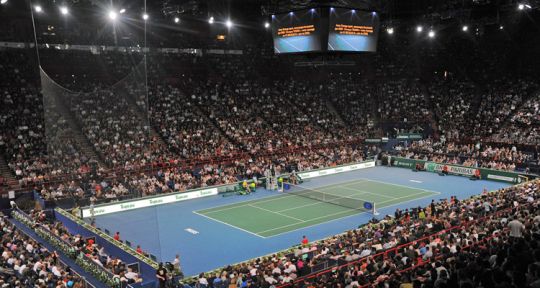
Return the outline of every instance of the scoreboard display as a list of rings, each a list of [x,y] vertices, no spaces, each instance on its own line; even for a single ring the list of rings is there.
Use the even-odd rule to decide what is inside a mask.
[[[296,11],[272,16],[272,30],[274,42],[274,49],[275,53],[291,53],[312,52],[321,51],[322,46],[321,44],[320,9],[311,8],[311,9]]]
[[[328,51],[340,51],[363,52],[375,52],[377,48],[377,42],[379,30],[379,20],[378,16],[375,12],[357,11],[353,9],[337,8],[331,8],[329,15],[329,30],[327,47]]]
[[[272,15],[272,29],[274,45],[274,50],[275,54],[290,53],[323,52],[334,51],[359,52],[375,52],[377,47],[377,42],[379,30],[379,20],[378,16],[375,12],[359,11],[353,9],[341,8],[321,7],[295,11],[281,14]]]

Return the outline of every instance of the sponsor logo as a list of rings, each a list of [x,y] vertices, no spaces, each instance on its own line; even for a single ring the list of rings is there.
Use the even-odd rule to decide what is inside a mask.
[[[519,183],[521,179],[517,178],[499,175],[488,174],[487,177],[489,179],[491,179],[503,181],[515,183],[517,182]]]
[[[177,200],[181,200],[189,198],[188,197],[188,195],[184,193],[185,194],[179,194],[175,196],[176,201]]]
[[[157,199],[150,199],[149,202],[150,204],[154,205],[163,203],[163,199],[161,198]]]
[[[120,209],[122,210],[135,208],[135,204],[133,203],[127,203],[125,204],[120,204]]]

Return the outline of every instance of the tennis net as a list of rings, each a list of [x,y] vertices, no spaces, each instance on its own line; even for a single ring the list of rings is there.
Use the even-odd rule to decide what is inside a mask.
[[[290,189],[283,189],[284,193],[290,194],[315,200],[332,204],[352,209],[363,211],[368,211],[376,215],[378,214],[375,209],[375,203],[373,202],[351,197],[352,196],[343,196],[324,192],[320,191],[314,189],[286,183],[286,184],[290,186]]]

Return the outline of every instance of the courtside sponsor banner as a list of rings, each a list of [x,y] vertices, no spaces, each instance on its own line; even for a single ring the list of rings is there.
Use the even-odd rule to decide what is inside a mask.
[[[393,162],[393,166],[401,167],[406,168],[415,168],[416,160],[401,158],[396,158]]]
[[[356,163],[358,164],[340,166],[338,167],[318,170],[307,172],[299,173],[298,175],[303,179],[307,179],[312,178],[329,175],[345,172],[368,168],[373,167],[375,167],[375,161],[369,161],[371,162]]]
[[[487,178],[489,179],[502,181],[509,182],[517,183],[518,182],[518,178],[511,177],[499,175],[487,174]]]
[[[97,216],[107,214],[125,211],[142,208],[171,203],[204,197],[216,195],[218,194],[218,188],[210,188],[189,192],[179,193],[150,198],[124,202],[99,206],[93,208],[93,216]],[[82,208],[82,217],[87,218],[92,216],[92,208]]]
[[[483,179],[513,183],[520,183],[525,179],[535,179],[535,175],[517,173],[515,172],[470,167],[440,163],[428,162],[422,160],[410,159],[398,157],[392,157],[393,166],[405,168],[414,168],[417,163],[421,164],[429,172],[441,172],[444,166],[447,166],[449,174],[465,176],[469,177],[475,175],[479,172],[480,178]]]
[[[449,173],[453,174],[469,176],[473,176],[478,169],[474,168],[467,167],[461,166],[457,166],[442,164],[430,162],[426,162],[423,167],[427,170],[425,171],[434,172],[439,172],[443,171],[443,167],[447,167]]]

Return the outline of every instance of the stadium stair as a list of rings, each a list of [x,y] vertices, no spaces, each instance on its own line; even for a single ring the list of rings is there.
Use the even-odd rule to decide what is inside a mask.
[[[84,136],[82,132],[83,130],[80,124],[77,120],[73,115],[69,108],[65,106],[64,101],[56,101],[58,111],[66,121],[69,125],[69,131],[65,131],[67,136],[76,141],[78,146],[81,150],[82,154],[98,162],[102,166],[104,166],[103,158],[96,151],[93,146],[88,139]]]
[[[206,121],[208,123],[225,138],[236,146],[245,148],[245,146],[234,138],[223,131],[220,127],[215,120],[210,118],[207,113],[205,113],[201,107],[197,104],[195,102],[194,108],[196,113],[204,118]]]
[[[29,228],[25,225],[17,220],[10,217],[9,221],[25,234],[32,238],[41,244],[50,251],[55,251],[58,253],[60,260],[66,264],[74,271],[89,282],[92,285],[96,288],[107,288],[107,286],[97,280],[95,277],[88,273],[73,260],[63,253],[55,248],[42,238],[36,234],[33,230]]]
[[[341,115],[336,109],[333,104],[329,99],[325,99],[325,104],[328,109],[329,112],[334,115],[341,125],[346,126],[347,126]]]
[[[0,155],[0,177],[2,177],[2,183],[0,183],[0,191],[3,191],[4,187],[6,187],[10,186],[14,184],[18,184],[18,182],[15,177],[13,173],[2,155]]]

